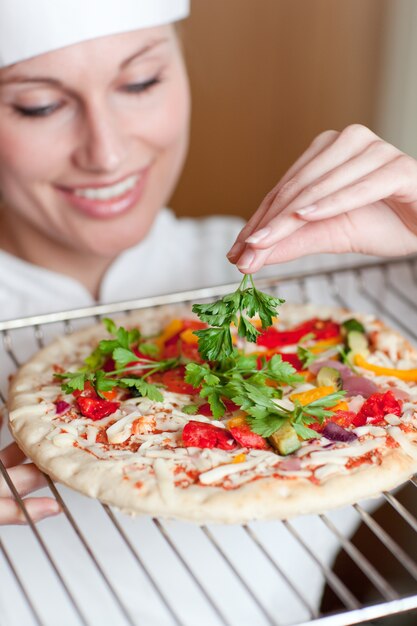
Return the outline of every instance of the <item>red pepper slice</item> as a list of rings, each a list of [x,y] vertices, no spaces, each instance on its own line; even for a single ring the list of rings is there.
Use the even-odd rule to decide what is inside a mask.
[[[185,373],[185,366],[179,366],[161,374],[161,381],[166,387],[170,392],[177,393],[192,395],[197,394],[199,390],[194,387],[188,383],[184,381]]]
[[[324,420],[320,425],[319,421],[308,426],[317,432],[322,432],[327,423],[332,422],[336,423],[344,428],[347,428],[353,424],[356,425],[354,420],[357,418],[357,414],[352,411],[347,411],[341,410],[336,412],[329,418]]]
[[[184,446],[188,447],[209,448],[219,448],[225,450],[231,450],[236,448],[236,443],[229,431],[211,424],[191,420],[184,426],[182,437]]]
[[[241,446],[253,449],[261,449],[266,450],[270,448],[267,442],[263,437],[256,433],[252,432],[250,428],[247,424],[243,424],[243,425],[230,428],[230,432],[234,438]]]
[[[375,424],[383,420],[385,416],[389,413],[399,416],[402,414],[402,402],[396,398],[391,390],[384,393],[377,393],[373,394],[365,401],[353,422],[357,427],[366,424],[366,423]]]
[[[226,398],[222,398],[223,403],[224,403],[226,408],[226,412],[233,413],[241,408],[232,401]],[[213,416],[209,402],[204,404],[200,405],[198,412],[200,414],[209,417]]]
[[[276,328],[272,327],[262,331],[257,340],[257,344],[272,349],[283,346],[296,344],[306,335],[312,333],[316,340],[323,340],[338,336],[340,333],[340,325],[330,320],[321,320],[317,318],[313,318],[289,330],[279,332]]]
[[[76,401],[82,415],[95,421],[102,419],[115,412],[121,403],[117,402],[109,401],[91,397],[83,396],[79,396]]]

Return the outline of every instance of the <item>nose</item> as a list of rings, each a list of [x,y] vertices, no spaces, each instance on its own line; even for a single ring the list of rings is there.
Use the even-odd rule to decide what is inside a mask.
[[[85,108],[82,122],[83,127],[80,131],[80,139],[73,154],[75,164],[80,168],[86,171],[103,174],[116,172],[122,164],[127,154],[127,138],[123,136],[116,115],[105,102],[96,102]]]

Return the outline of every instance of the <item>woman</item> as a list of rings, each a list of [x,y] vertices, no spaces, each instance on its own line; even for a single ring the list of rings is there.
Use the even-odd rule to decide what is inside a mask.
[[[188,84],[178,39],[171,22],[188,14],[186,0],[152,1],[146,10],[133,0],[121,16],[114,1],[88,2],[88,14],[79,0],[84,19],[80,22],[75,7],[44,1],[22,6],[24,0],[0,0],[0,183],[3,205],[0,215],[0,300],[3,318],[90,304],[96,300],[107,301],[233,280],[233,267],[225,262],[224,253],[241,225],[236,219],[177,220],[164,206],[177,181],[186,154],[190,108]],[[255,272],[267,263],[280,263],[309,253],[358,251],[378,255],[406,254],[417,251],[417,163],[363,127],[353,125],[342,132],[330,131],[319,136],[272,190],[239,235],[228,257],[242,272]],[[18,488],[24,495],[44,484],[40,473],[31,465],[19,465],[24,457],[14,444],[0,453]],[[0,487],[0,523],[22,523],[22,515],[4,484]],[[26,498],[26,506],[35,521],[60,511],[55,501],[48,498]],[[44,9],[48,22],[39,19]]]

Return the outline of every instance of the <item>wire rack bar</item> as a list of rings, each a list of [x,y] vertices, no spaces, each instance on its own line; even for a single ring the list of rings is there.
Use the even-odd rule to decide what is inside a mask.
[[[359,609],[321,617],[313,622],[299,622],[295,626],[345,626],[357,624],[365,624],[369,626],[368,621],[393,615],[398,615],[412,610],[417,608],[417,596],[411,596],[401,599],[363,607]]]
[[[4,545],[0,537],[0,549],[3,554],[5,559],[24,598],[26,603],[31,611],[32,615],[38,626],[43,626],[39,615],[22,582]]]
[[[213,609],[219,618],[226,626],[230,626],[230,622],[211,597],[193,571],[188,565],[186,561],[159,520],[157,518],[153,518],[153,522],[167,543],[175,554],[190,576],[195,584],[196,584],[199,590]]]
[[[15,355],[13,349],[12,341],[9,333],[7,330],[3,331],[2,330],[3,345],[4,343],[5,350],[9,357],[10,357],[16,368],[19,368],[21,364]]]
[[[353,505],[365,523],[373,532],[377,537],[393,555],[403,566],[416,581],[417,579],[417,565],[408,555],[391,537],[374,518],[372,518],[358,503]]]
[[[309,613],[311,617],[317,618],[319,615],[318,611],[313,607],[311,605],[304,595],[294,584],[284,571],[272,557],[265,548],[264,546],[252,529],[248,525],[244,525],[243,528],[259,549],[286,583],[292,590],[300,600]]]
[[[409,525],[417,534],[417,520],[414,515],[411,514],[398,500],[395,496],[388,492],[384,492],[383,494],[385,498],[388,502],[397,512]]]
[[[0,459],[0,471],[24,516],[25,519],[36,539],[40,547],[50,564],[66,595],[77,615],[81,623],[88,626],[88,621],[82,612],[78,604],[62,576],[50,552],[37,529],[23,501],[18,492],[5,467],[2,461]]]
[[[326,515],[323,514],[319,516],[323,522],[338,539],[345,551],[361,570],[372,582],[382,595],[384,599],[389,600],[397,599],[399,596],[393,588],[388,582],[376,569],[369,561],[357,548],[352,542],[344,537],[333,523]]]
[[[417,305],[417,303],[411,299],[408,295],[405,294],[400,290],[398,288],[391,280],[392,279],[387,279],[386,284],[389,289],[396,295],[396,297],[404,302],[409,306],[414,309]]]
[[[110,507],[105,504],[101,504],[104,510],[112,522],[131,553],[143,571],[154,590],[157,594],[174,621],[179,626],[181,625],[180,619],[167,599],[157,584],[155,579],[146,567],[142,559],[136,550],[121,526]]]
[[[358,279],[359,289],[363,296],[367,298],[375,307],[385,315],[391,319],[402,329],[413,337],[413,339],[417,341],[417,333],[400,318],[390,310],[371,293],[370,293],[365,284],[362,272],[358,270]]]
[[[321,562],[321,561],[302,538],[289,521],[283,521],[283,523],[295,539],[301,544],[304,549],[319,567],[323,574],[328,584],[343,603],[344,605],[350,609],[356,609],[360,607],[360,603],[343,582],[331,569]]]

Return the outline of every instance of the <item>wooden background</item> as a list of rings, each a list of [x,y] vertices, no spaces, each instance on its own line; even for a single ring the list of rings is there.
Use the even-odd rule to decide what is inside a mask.
[[[181,26],[192,88],[193,112],[190,152],[182,178],[170,204],[180,215],[235,214],[247,217],[254,211],[265,194],[318,133],[329,128],[341,129],[349,123],[358,122],[374,127],[384,29],[385,2],[381,0],[192,0],[192,16]]]

